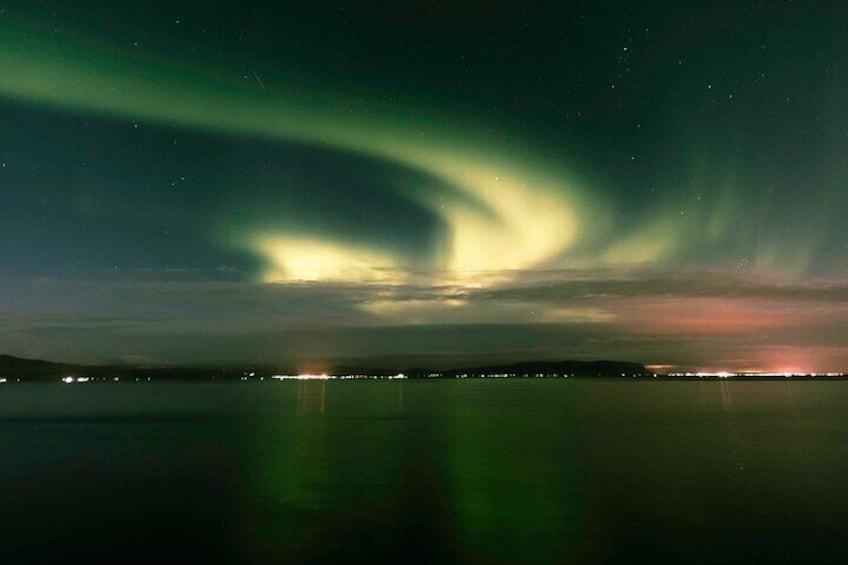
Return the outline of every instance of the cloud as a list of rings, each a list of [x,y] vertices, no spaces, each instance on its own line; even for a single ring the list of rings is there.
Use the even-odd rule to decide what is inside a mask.
[[[522,277],[521,283],[509,284],[477,293],[479,298],[495,300],[530,300],[551,303],[567,302],[578,299],[598,299],[664,297],[740,298],[832,303],[848,302],[848,283],[839,279],[806,279],[802,280],[771,277],[759,274],[707,269],[702,270],[668,267],[662,270],[655,268],[627,269],[590,269],[530,272]]]
[[[848,325],[848,303],[845,283],[832,280],[797,282],[725,273],[671,273],[599,270],[515,273],[478,288],[457,284],[432,284],[431,280],[383,283],[341,282],[292,282],[272,284],[233,281],[179,280],[112,281],[20,280],[29,290],[27,302],[0,302],[6,323],[0,325],[0,350],[34,353],[60,351],[71,360],[114,359],[136,354],[167,362],[207,361],[225,362],[400,358],[425,364],[429,358],[465,361],[612,357],[649,363],[729,370],[775,369],[787,356],[776,355],[777,348],[828,349],[819,360],[804,355],[810,370],[832,369],[845,350],[841,340]]]

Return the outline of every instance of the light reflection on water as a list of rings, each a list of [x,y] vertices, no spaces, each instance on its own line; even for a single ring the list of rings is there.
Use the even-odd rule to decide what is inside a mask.
[[[569,380],[543,381],[308,381],[212,384],[13,385],[0,390],[0,449],[4,456],[4,480],[0,485],[7,555],[34,562],[56,555],[108,560],[118,554],[146,559],[187,558],[261,562],[347,562],[359,558],[380,562],[625,562],[836,562],[847,537],[848,500],[841,473],[848,466],[848,386],[842,382]]]

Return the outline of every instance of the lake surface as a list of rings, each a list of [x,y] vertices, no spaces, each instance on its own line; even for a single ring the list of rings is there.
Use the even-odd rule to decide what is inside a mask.
[[[277,563],[405,562],[416,563],[843,563],[848,548],[848,382],[794,381],[500,380],[446,381],[347,381],[232,383],[7,384],[0,386],[0,505],[0,558],[4,563],[85,560],[89,562],[157,562],[191,558],[214,562]]]

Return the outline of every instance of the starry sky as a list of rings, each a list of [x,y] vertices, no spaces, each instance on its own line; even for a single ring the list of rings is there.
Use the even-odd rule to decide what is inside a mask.
[[[777,2],[538,2],[409,0],[196,2],[11,0],[0,9],[0,353],[89,363],[288,363],[313,370],[341,361],[446,367],[478,362],[605,358],[642,362],[663,370],[796,371],[848,370],[848,244],[843,225],[848,206],[848,5],[841,1]]]

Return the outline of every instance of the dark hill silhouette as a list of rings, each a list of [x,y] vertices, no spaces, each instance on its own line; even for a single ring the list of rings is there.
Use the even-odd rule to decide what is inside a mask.
[[[237,379],[244,375],[245,371],[233,368],[203,367],[153,366],[148,367],[125,365],[82,365],[21,358],[8,355],[0,355],[0,376],[9,379],[32,380],[57,380],[67,377],[79,377],[83,376],[101,379],[117,377],[122,378],[139,378],[161,380],[205,380],[214,378]],[[249,372],[255,372],[254,368]]]
[[[268,367],[202,367],[103,365],[91,366],[22,358],[0,354],[0,377],[24,380],[59,380],[66,377],[89,377],[97,379],[130,378],[161,380],[204,380],[217,379],[226,380],[239,379],[249,375],[255,377],[270,376],[276,374],[293,374],[290,370]],[[391,376],[401,373],[410,378],[425,378],[440,377],[444,378],[493,376],[530,377],[539,375],[550,376],[583,376],[600,377],[643,376],[651,374],[642,364],[628,362],[599,360],[595,361],[539,361],[438,370],[422,368],[402,369],[380,369],[352,366],[338,366],[327,372],[331,375]]]
[[[568,361],[537,361],[509,364],[457,369],[444,372],[444,376],[453,377],[464,374],[470,376],[499,375],[505,375],[517,377],[529,377],[539,375],[582,376],[616,377],[627,376],[646,376],[652,373],[641,364],[629,362],[603,360],[583,361],[566,360]]]
[[[10,379],[40,379],[61,378],[70,374],[77,374],[85,368],[78,365],[51,362],[47,361],[21,358],[8,355],[0,355],[0,377],[4,377]]]

